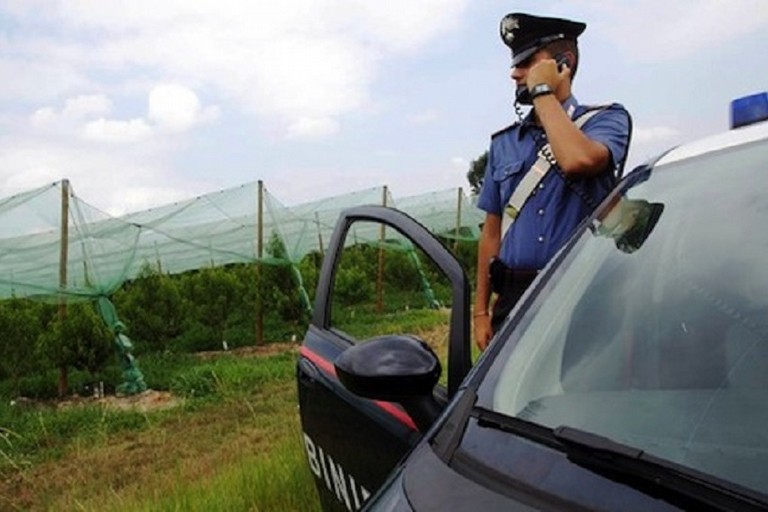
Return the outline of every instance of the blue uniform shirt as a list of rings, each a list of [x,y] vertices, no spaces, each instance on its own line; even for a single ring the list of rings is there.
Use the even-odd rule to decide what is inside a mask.
[[[528,199],[502,240],[499,257],[507,266],[517,269],[541,269],[565,243],[578,225],[606,196],[617,181],[613,170],[625,160],[629,140],[630,124],[629,114],[621,105],[612,104],[587,121],[582,130],[589,138],[605,145],[611,154],[611,162],[605,170],[595,176],[570,178],[567,185],[558,169],[551,169],[543,178],[534,194]],[[536,160],[539,146],[535,140],[547,141],[543,129],[532,122],[532,113],[521,123],[517,123],[492,136],[483,184],[477,203],[479,208],[489,213],[505,216],[504,210],[513,191]],[[563,104],[564,110],[573,112],[572,119],[589,109],[578,104],[572,95]]]

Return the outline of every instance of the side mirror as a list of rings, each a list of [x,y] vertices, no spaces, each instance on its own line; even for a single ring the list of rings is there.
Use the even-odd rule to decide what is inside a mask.
[[[433,395],[433,390],[439,379],[441,372],[441,365],[436,355],[426,343],[414,336],[400,335],[391,335],[372,339],[346,349],[335,361],[336,372],[342,384],[349,390],[359,396],[371,399],[400,403],[422,432],[427,430],[442,410]]]

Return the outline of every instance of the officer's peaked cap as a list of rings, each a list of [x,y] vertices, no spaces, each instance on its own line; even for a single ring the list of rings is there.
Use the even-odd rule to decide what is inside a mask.
[[[510,13],[503,17],[500,24],[500,33],[502,40],[512,51],[512,65],[516,66],[530,57],[539,50],[555,40],[566,39],[574,41],[587,28],[585,23],[558,18],[543,17],[520,13]]]

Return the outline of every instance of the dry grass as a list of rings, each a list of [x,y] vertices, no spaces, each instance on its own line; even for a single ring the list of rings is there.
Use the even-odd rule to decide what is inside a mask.
[[[144,424],[139,428],[81,438],[75,435],[63,450],[16,468],[8,468],[0,477],[0,510],[57,511],[61,510],[110,511],[235,510],[317,510],[318,504],[313,482],[304,458],[293,363],[298,348],[294,344],[226,352],[223,358],[252,359],[254,364],[276,362],[278,378],[249,389],[225,381],[213,398],[181,400],[166,393],[148,393],[141,397],[91,399],[68,403],[68,407],[98,403],[106,409],[131,407],[142,415]],[[435,327],[424,326],[413,332],[432,346],[442,361],[446,360],[448,328],[444,323]],[[223,353],[201,354],[200,361],[205,365]]]
[[[268,454],[272,444],[288,437],[293,437],[297,447],[301,444],[295,385],[292,379],[271,383],[240,396],[228,396],[217,403],[210,402],[189,411],[183,407],[156,415],[146,414],[147,427],[137,431],[131,431],[86,443],[73,442],[63,455],[5,475],[0,485],[0,510],[104,510],[107,504],[117,505],[114,510],[121,509],[120,504],[150,502],[174,492],[180,483],[198,482],[202,486],[224,468],[240,465],[243,459],[258,454]],[[114,398],[106,403],[118,403]],[[138,406],[143,401],[134,399]]]

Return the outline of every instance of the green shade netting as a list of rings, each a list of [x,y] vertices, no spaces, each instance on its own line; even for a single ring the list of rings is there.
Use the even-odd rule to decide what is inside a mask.
[[[434,233],[449,239],[476,240],[483,217],[459,188],[402,198],[393,198],[387,187],[373,188],[287,207],[274,197],[258,181],[119,217],[112,217],[80,199],[66,179],[58,182],[0,200],[0,297],[25,297],[54,302],[91,299],[109,296],[125,282],[136,277],[146,265],[165,273],[179,273],[200,268],[250,262],[293,266],[296,280],[301,286],[301,277],[295,265],[311,252],[323,253],[341,211],[352,206],[385,204],[399,208],[418,220]],[[381,243],[380,229],[362,226],[348,238],[349,243]],[[62,230],[62,210],[67,212],[66,230]]]

